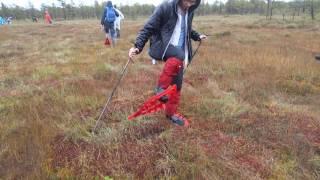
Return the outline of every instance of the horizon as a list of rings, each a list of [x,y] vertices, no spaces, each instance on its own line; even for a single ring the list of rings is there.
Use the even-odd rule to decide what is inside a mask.
[[[40,9],[42,4],[49,6],[53,4],[57,5],[61,4],[56,0],[41,0],[43,1],[35,0],[0,0],[0,4],[1,2],[7,6],[18,6],[26,8],[30,8],[30,2],[34,7],[35,8]],[[116,6],[127,5],[132,5],[137,3],[140,4],[151,4],[156,6],[160,4],[160,3],[165,0],[155,0],[151,1],[147,0],[112,0],[113,4],[118,5]],[[70,3],[73,2],[76,6],[85,5],[89,6],[93,6],[95,1],[79,0],[66,0],[66,3]],[[218,0],[205,0],[203,1],[212,4],[216,1],[220,1]],[[97,0],[100,4],[107,1],[108,0]],[[279,1],[289,2],[293,0],[276,0]],[[225,3],[228,0],[220,0]]]

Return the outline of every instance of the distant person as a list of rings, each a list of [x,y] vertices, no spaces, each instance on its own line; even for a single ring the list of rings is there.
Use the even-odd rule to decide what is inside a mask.
[[[155,91],[157,95],[167,89],[171,85],[176,85],[178,91],[169,97],[165,96],[161,97],[161,102],[165,103],[165,113],[167,118],[172,122],[180,126],[188,126],[188,120],[177,112],[183,80],[183,70],[192,58],[192,53],[191,40],[200,41],[207,37],[198,33],[192,29],[192,21],[195,9],[199,6],[201,0],[173,0],[169,1],[165,1],[160,4],[141,30],[140,31],[133,47],[129,51],[129,57],[133,58],[142,51],[147,41],[150,39],[150,45],[149,54],[153,59],[166,61],[159,78]]]
[[[45,12],[45,22],[49,24],[52,24],[52,19],[47,9]]]
[[[101,20],[101,24],[103,27],[106,34],[105,45],[110,45],[110,44],[114,46],[115,44],[116,33],[115,30],[115,23],[116,19],[119,15],[117,11],[114,8],[111,1],[108,1],[104,10]]]
[[[7,24],[12,24],[12,19],[14,18],[10,16],[10,17],[7,18]]]
[[[4,17],[3,19],[0,15],[0,25],[4,25],[6,23]]]
[[[120,16],[116,17],[115,23],[116,37],[116,38],[120,38],[120,32],[121,20],[124,19],[124,15],[123,14],[120,10],[115,7],[117,6],[114,6],[114,8],[119,15]]]
[[[320,54],[316,54],[315,57],[316,60],[320,60]]]
[[[32,22],[38,22],[38,18],[34,16],[32,18]]]

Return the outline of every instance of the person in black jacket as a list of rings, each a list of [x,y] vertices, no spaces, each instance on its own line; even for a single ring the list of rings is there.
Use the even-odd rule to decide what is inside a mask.
[[[159,78],[157,87],[156,88],[156,94],[160,93],[173,84],[177,85],[177,93],[173,95],[169,98],[165,96],[161,98],[162,102],[166,103],[166,116],[174,123],[181,126],[188,126],[188,120],[181,115],[177,113],[177,110],[180,97],[180,92],[182,87],[183,73],[183,69],[192,59],[192,51],[191,40],[200,41],[207,38],[205,35],[201,35],[192,29],[192,22],[194,14],[194,10],[199,6],[201,0],[168,0],[159,5],[142,29],[140,31],[134,45],[129,51],[129,57],[132,59],[142,51],[147,41],[150,39],[150,44],[149,55],[154,59],[166,61],[162,72]]]
[[[114,25],[116,19],[119,15],[117,11],[114,8],[111,1],[108,1],[105,8],[103,13],[102,16],[101,20],[101,24],[103,27],[106,34],[105,45],[114,45],[115,43],[116,34],[115,30]]]

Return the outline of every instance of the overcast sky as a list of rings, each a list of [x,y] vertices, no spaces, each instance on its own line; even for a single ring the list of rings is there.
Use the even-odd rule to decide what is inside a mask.
[[[7,5],[13,5],[15,4],[24,7],[29,7],[29,2],[31,2],[36,8],[40,8],[41,4],[53,5],[52,4],[52,3],[59,4],[57,1],[58,0],[0,0],[0,2],[2,2]],[[123,5],[130,5],[135,3],[146,4],[152,4],[157,5],[163,1],[164,0],[112,0],[113,3],[118,5],[122,4]],[[77,5],[81,4],[88,5],[93,5],[94,1],[95,0],[73,0],[73,2]],[[204,0],[210,3],[212,3],[216,1],[217,0]],[[101,2],[106,1],[108,0],[98,0],[98,2]],[[72,0],[66,0],[67,4],[68,3]],[[292,1],[290,0],[281,0],[284,1]],[[223,0],[221,1],[225,1],[227,0]]]
[[[29,2],[31,2],[36,8],[40,8],[41,4],[53,5],[52,4],[52,3],[59,4],[57,0],[0,0],[0,2],[2,2],[7,5],[12,5],[14,4],[25,7],[29,7]],[[122,4],[122,5],[138,3],[143,4],[151,4],[158,5],[163,0],[112,0],[113,3],[118,5]],[[92,5],[94,4],[94,0],[73,0],[73,2],[77,5],[81,4],[88,5]],[[98,2],[103,2],[108,0],[98,0]],[[66,0],[67,3],[69,3],[72,1],[70,0]],[[208,0],[211,1],[213,0]]]

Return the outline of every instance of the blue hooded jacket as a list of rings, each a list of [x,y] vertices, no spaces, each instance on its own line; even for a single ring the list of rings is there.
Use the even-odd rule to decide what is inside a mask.
[[[107,14],[107,10],[108,8],[106,7],[113,8],[112,2],[111,1],[107,1],[107,2],[106,6],[102,15],[101,21],[101,25],[106,25],[104,24],[109,22],[105,22],[106,14]],[[117,11],[115,11],[116,17],[119,17],[119,15]]]
[[[6,23],[4,19],[0,16],[0,25],[4,25]]]

